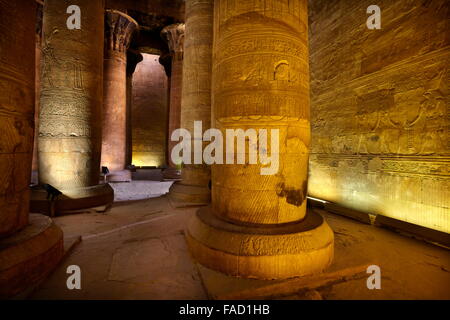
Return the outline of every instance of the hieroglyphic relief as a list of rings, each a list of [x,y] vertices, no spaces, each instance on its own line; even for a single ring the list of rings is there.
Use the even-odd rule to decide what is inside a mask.
[[[216,178],[213,188],[213,209],[227,218],[254,223],[275,223],[295,221],[304,217],[306,208],[305,194],[306,190],[309,137],[309,78],[307,34],[302,23],[307,20],[306,1],[234,1],[220,0],[215,3],[215,31],[212,91],[214,99],[213,113],[216,126],[222,131],[232,128],[278,128],[280,133],[280,171],[276,175],[262,177],[254,166],[233,165],[228,168],[212,168]],[[236,177],[246,182],[244,187],[232,182]]]
[[[45,88],[48,90],[51,88],[70,88],[76,90],[84,90],[83,81],[83,69],[82,65],[77,57],[66,59],[57,58],[54,53],[54,49],[52,45],[52,38],[59,32],[58,28],[54,28],[51,33],[44,36],[44,43],[42,47],[43,64],[42,65],[42,81],[44,85],[48,84],[49,88]],[[62,77],[57,78],[58,73],[54,70],[62,71]]]
[[[436,25],[439,29],[448,22],[444,22],[445,11],[450,7],[439,0],[430,1],[429,7],[417,6],[415,0],[407,5],[410,9],[409,20],[384,20],[384,30],[368,34],[363,22],[353,30],[351,43],[343,29],[348,27],[342,23],[337,23],[333,33],[322,28],[329,23],[326,12],[311,12],[315,30],[322,30],[321,34],[310,32],[312,54],[311,58],[312,140],[311,170],[309,184],[310,195],[332,201],[358,210],[381,214],[446,232],[450,232],[449,189],[450,146],[449,141],[450,111],[449,70],[450,52],[442,34],[431,28]],[[428,27],[410,29],[410,25],[418,21],[429,21]],[[412,33],[415,39],[422,39],[419,44],[412,46],[408,40]],[[344,9],[353,5],[350,0],[341,0],[340,4]],[[400,8],[392,2],[387,9],[394,12]],[[411,30],[406,34],[398,34],[393,30]],[[330,39],[346,45],[338,46],[330,43]],[[368,38],[374,40],[376,44],[369,44]],[[365,1],[362,6],[370,3]]]
[[[211,87],[213,27],[214,0],[197,1],[195,0],[186,0],[186,17],[185,26],[183,67],[181,99],[180,127],[194,132],[194,121],[202,121],[203,130],[208,130],[211,126]],[[174,199],[200,203],[210,203],[210,190],[208,187],[210,180],[210,167],[206,165],[197,166],[188,164],[183,167],[181,175],[182,181],[172,187],[171,192]],[[190,186],[188,189],[183,186]],[[195,191],[191,190],[195,187]]]
[[[254,22],[258,17],[255,13],[261,15],[260,20],[267,18],[281,19],[299,31],[303,32],[307,29],[304,23],[303,25],[304,19],[303,12],[306,12],[306,2],[286,0],[228,0],[218,2],[218,18],[219,24],[223,24],[227,20],[232,17],[249,15],[251,13]]]

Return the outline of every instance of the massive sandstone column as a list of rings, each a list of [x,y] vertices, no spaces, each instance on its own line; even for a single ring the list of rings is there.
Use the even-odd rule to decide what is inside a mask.
[[[159,58],[159,63],[163,66],[165,73],[167,77],[167,108],[166,131],[166,135],[165,156],[165,160],[166,160],[165,164],[170,165],[170,157],[171,157],[169,148],[170,138],[169,128],[170,112],[170,108],[171,86],[171,76],[172,58],[169,52],[162,51]],[[175,173],[178,178],[180,177],[179,173]],[[165,171],[169,171],[167,168]]]
[[[29,215],[30,192],[29,187],[33,148],[33,141],[35,92],[35,31],[36,5],[35,0],[24,0],[16,1],[0,0],[0,7],[0,196],[0,299],[9,298],[44,279],[60,260],[63,253],[62,231],[46,216],[34,214]]]
[[[202,121],[203,132],[211,127],[211,71],[212,51],[213,29],[213,16],[214,0],[186,0],[186,16],[184,50],[183,74],[181,108],[181,128],[188,129],[193,135],[194,131],[194,121]],[[208,186],[210,179],[210,167],[204,164],[187,164],[183,166],[181,174],[182,181],[173,185],[170,192],[172,199],[193,204],[206,204],[210,202],[210,191]],[[191,159],[195,159],[192,155]]]
[[[132,165],[132,120],[131,116],[132,106],[132,90],[133,86],[132,85],[133,75],[136,69],[137,64],[143,60],[143,55],[138,51],[131,49],[130,48],[127,52],[126,80],[126,98],[127,128],[126,132],[127,137],[126,156],[126,165]]]
[[[215,165],[212,171],[212,207],[200,209],[188,225],[187,239],[193,255],[198,261],[208,267],[234,276],[271,279],[305,275],[320,272],[331,263],[333,255],[333,233],[322,217],[306,209],[309,146],[310,140],[307,0],[251,2],[238,2],[227,0],[216,0],[215,6],[212,92],[215,124],[225,135],[225,129],[279,129],[279,168],[277,173],[272,175],[261,175],[262,164],[241,164]],[[273,144],[268,146],[268,154],[276,151]]]
[[[180,174],[171,158],[171,152],[173,148],[178,142],[171,142],[171,135],[174,130],[180,128],[181,106],[182,75],[183,71],[183,57],[184,37],[185,25],[181,23],[177,23],[165,27],[161,32],[161,36],[167,41],[172,61],[171,66],[169,107],[168,132],[168,160],[169,168],[164,173],[164,178],[179,178]]]
[[[32,184],[38,184],[38,179],[37,177],[38,173],[38,133],[39,113],[40,91],[40,71],[42,51],[41,47],[42,41],[42,31],[43,9],[43,1],[37,0],[36,25],[36,37],[35,72],[35,114],[34,118],[35,124],[35,130],[33,147],[32,170]]]
[[[107,184],[99,185],[101,141],[101,118],[103,95],[103,50],[104,28],[104,0],[73,0],[69,5],[77,5],[81,11],[81,29],[71,29],[67,28],[67,3],[59,0],[46,0],[44,7],[41,86],[39,141],[39,180],[41,184],[49,184],[63,193],[56,205],[56,211],[75,210],[109,204],[113,199],[113,189]],[[45,206],[45,194],[35,192],[33,196],[32,207],[39,211],[48,210]]]
[[[126,170],[127,142],[127,111],[126,78],[127,50],[130,44],[133,33],[137,30],[138,26],[137,22],[132,18],[122,12],[114,10],[106,10],[105,33],[104,77],[104,88],[103,95],[104,99],[103,114],[103,127],[101,165],[109,168],[110,172],[108,176],[108,180],[118,182],[131,181],[131,172]]]

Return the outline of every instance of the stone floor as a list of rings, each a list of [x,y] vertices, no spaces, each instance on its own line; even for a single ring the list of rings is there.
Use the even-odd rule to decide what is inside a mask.
[[[214,298],[252,288],[259,288],[269,285],[274,282],[231,278],[196,265],[189,256],[184,237],[183,230],[196,208],[175,208],[165,196],[148,199],[116,202],[109,212],[102,214],[80,214],[54,218],[56,223],[62,227],[67,243],[81,235],[82,240],[43,284],[29,295],[28,299],[201,299]],[[280,294],[279,299],[450,299],[450,252],[443,248],[413,239],[382,229],[319,210],[335,232],[335,261],[327,272],[368,264],[380,265],[382,276],[382,290],[367,290],[366,277],[336,283],[319,287],[310,294]],[[66,270],[69,265],[78,265],[81,269],[81,290],[68,290],[66,286],[67,277]],[[149,196],[166,189],[165,184],[147,184]],[[135,188],[132,184],[125,183],[118,188],[126,189],[126,185]]]

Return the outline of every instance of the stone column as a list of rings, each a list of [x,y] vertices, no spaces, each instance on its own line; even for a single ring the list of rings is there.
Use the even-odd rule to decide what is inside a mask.
[[[172,58],[169,52],[162,52],[159,58],[159,62],[164,68],[165,72],[167,76],[167,107],[168,109],[166,123],[166,134],[167,140],[166,138],[165,153],[165,164],[170,167],[170,153],[169,149],[170,137],[169,131],[170,109],[171,75]],[[171,171],[167,169],[163,171]]]
[[[132,18],[122,12],[114,10],[107,10],[105,20],[105,45],[104,68],[104,90],[103,95],[104,99],[103,114],[103,128],[101,166],[105,166],[109,168],[108,181],[122,182],[127,181],[131,181],[131,172],[126,169],[127,129],[127,119],[126,76],[127,52],[133,33],[137,30],[138,26],[137,22]]]
[[[0,299],[10,298],[44,279],[60,260],[63,253],[62,231],[46,216],[34,214],[29,215],[30,192],[29,188],[33,149],[35,89],[35,24],[37,7],[35,0],[9,1],[1,0],[0,6],[0,153]]]
[[[183,69],[183,56],[184,36],[185,24],[180,23],[167,26],[161,31],[161,36],[167,41],[172,59],[171,69],[170,86],[169,118],[168,129],[169,127],[168,138],[168,160],[169,168],[164,173],[164,177],[170,179],[178,179],[180,176],[180,172],[171,158],[171,152],[173,148],[178,142],[172,142],[170,138],[173,131],[176,129],[180,128],[181,106],[182,75]]]
[[[62,212],[106,205],[113,201],[113,189],[107,184],[99,185],[101,141],[101,118],[103,95],[103,56],[104,22],[104,0],[78,0],[71,2],[71,5],[77,5],[81,12],[81,29],[71,29],[67,28],[67,3],[59,0],[46,0],[44,6],[41,87],[39,138],[39,180],[42,185],[48,184],[63,192],[56,204],[56,212]],[[37,192],[33,194],[32,208],[39,212],[48,211],[50,204],[46,200],[46,192]]]
[[[248,156],[245,164],[214,165],[212,172],[212,207],[200,209],[189,224],[187,235],[188,243],[194,257],[207,267],[235,276],[254,278],[273,279],[307,275],[320,272],[331,263],[333,255],[333,233],[322,217],[306,209],[309,146],[310,140],[307,0],[280,1],[276,0],[254,3],[217,0],[215,6],[212,92],[215,124],[225,137],[226,129],[243,129],[268,130],[268,155],[279,154],[278,170],[262,176],[261,169],[270,165],[248,163]],[[279,150],[270,142],[274,133],[271,129],[279,129]],[[250,147],[265,145],[257,135]]]
[[[33,148],[32,173],[31,182],[33,184],[38,184],[38,139],[39,117],[40,83],[40,72],[42,49],[41,51],[42,37],[42,31],[43,9],[43,2],[39,0],[36,0],[37,5],[35,30],[36,32],[36,39],[35,72],[35,117],[34,115],[35,130]]]
[[[186,0],[186,16],[183,69],[182,94],[181,105],[181,127],[187,129],[192,133],[194,132],[194,121],[201,121],[203,132],[211,127],[211,69],[212,53],[213,31],[213,16],[214,0]],[[173,185],[170,191],[171,198],[184,203],[197,204],[208,204],[211,198],[209,189],[210,173],[210,167],[205,164],[187,164],[183,166],[181,174],[182,181]],[[194,146],[194,140],[191,145]],[[192,155],[191,159],[195,159]]]
[[[132,85],[133,75],[135,71],[137,64],[143,60],[143,56],[140,52],[135,50],[129,49],[127,52],[126,82],[126,90],[127,104],[126,108],[127,112],[127,133],[126,162],[127,166],[132,164],[132,127],[131,123],[132,99]]]

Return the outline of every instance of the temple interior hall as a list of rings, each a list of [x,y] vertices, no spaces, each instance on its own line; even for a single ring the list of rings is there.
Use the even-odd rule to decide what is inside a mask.
[[[443,0],[0,0],[0,299],[39,300],[389,300],[450,299],[450,1]]]

